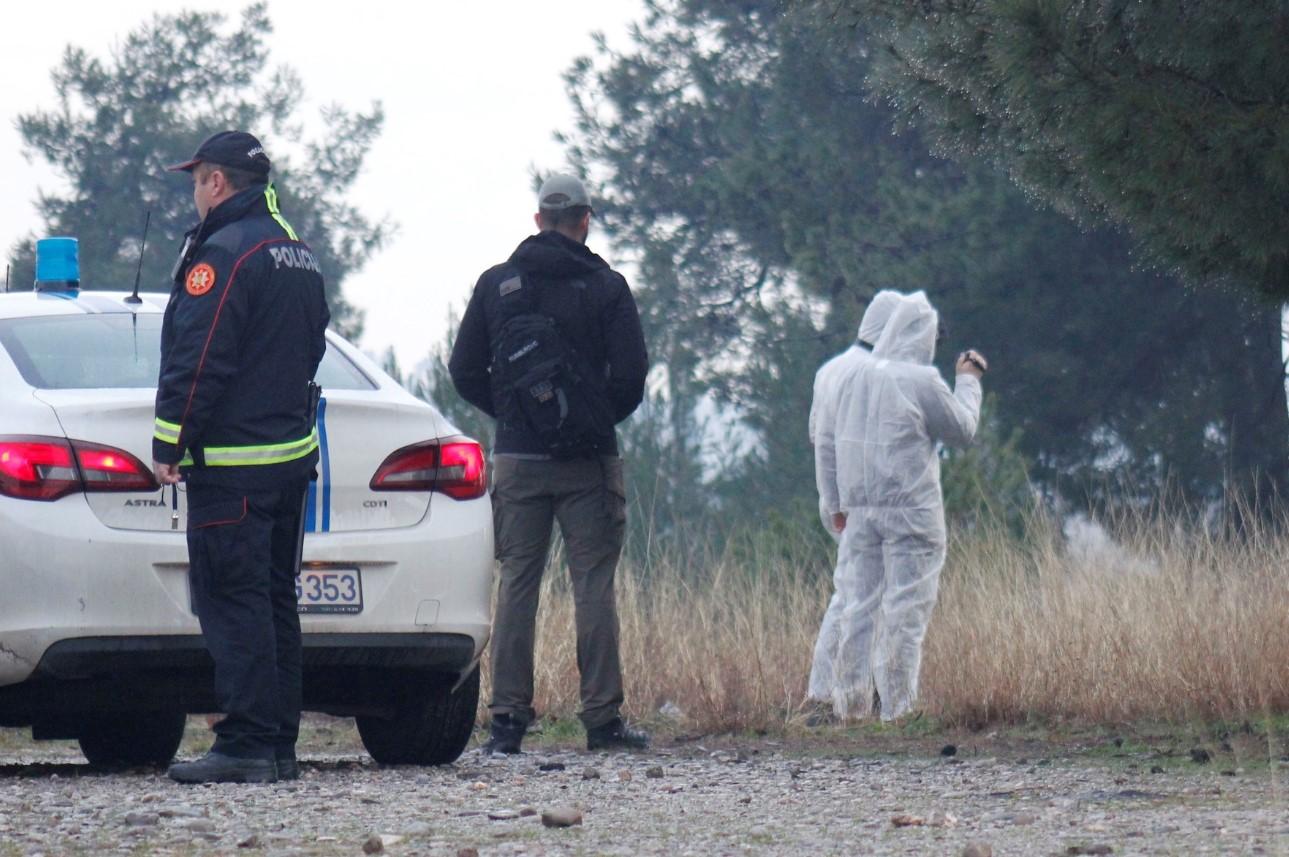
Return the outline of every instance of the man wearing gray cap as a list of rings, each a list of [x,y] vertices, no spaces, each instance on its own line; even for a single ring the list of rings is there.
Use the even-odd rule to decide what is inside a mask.
[[[614,426],[629,416],[642,402],[648,363],[638,311],[625,279],[585,246],[593,211],[583,183],[573,176],[553,175],[540,186],[535,221],[540,232],[524,240],[508,260],[481,275],[460,325],[448,367],[460,396],[496,419],[492,500],[500,581],[492,641],[491,752],[517,753],[532,718],[535,626],[539,592],[555,521],[559,521],[574,594],[582,709],[588,749],[647,747],[648,736],[625,725],[619,713],[623,700],[614,581],[625,528],[625,489]]]

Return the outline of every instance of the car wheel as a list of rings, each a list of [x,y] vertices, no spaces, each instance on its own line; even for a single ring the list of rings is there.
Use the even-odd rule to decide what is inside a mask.
[[[182,711],[97,715],[80,726],[78,741],[84,755],[94,767],[164,766],[172,760],[183,738],[186,716]]]
[[[374,760],[383,764],[439,765],[452,763],[461,755],[471,736],[475,722],[480,686],[479,670],[477,666],[454,693],[449,685],[437,686],[397,709],[393,717],[357,716],[356,721],[358,730],[365,747]]]

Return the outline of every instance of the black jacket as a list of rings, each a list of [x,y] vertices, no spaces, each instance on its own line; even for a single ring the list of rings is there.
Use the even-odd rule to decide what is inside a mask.
[[[310,420],[308,386],[325,351],[324,332],[330,318],[317,259],[280,215],[273,186],[257,185],[239,192],[210,211],[203,222],[187,234],[163,323],[153,456],[160,463],[181,463],[207,480],[248,487],[275,485],[280,479],[311,471],[317,459],[317,440]]]
[[[494,451],[503,454],[544,454],[549,451],[526,426],[497,413],[497,398],[491,384],[492,347],[505,320],[499,310],[500,285],[519,271],[525,288],[536,289],[536,309],[553,319],[576,353],[592,368],[592,382],[598,387],[616,423],[626,419],[642,401],[648,367],[648,358],[637,308],[625,279],[584,245],[551,230],[529,237],[520,244],[507,262],[489,269],[479,279],[460,325],[448,367],[455,387],[464,399],[498,420]],[[616,435],[611,431],[596,443],[593,453],[617,454]]]

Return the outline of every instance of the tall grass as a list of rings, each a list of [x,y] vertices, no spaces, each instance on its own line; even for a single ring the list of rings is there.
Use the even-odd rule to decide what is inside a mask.
[[[954,537],[924,652],[921,706],[947,724],[975,726],[1035,719],[1097,723],[1149,720],[1238,719],[1289,711],[1289,537],[1256,528],[1237,539],[1216,537],[1179,519],[1150,521],[1128,518],[1110,524],[1118,542],[1099,550],[1071,550],[1056,527],[1039,523],[1024,541],[999,531]],[[817,627],[831,591],[831,555],[811,536],[797,539],[737,539],[721,549],[653,553],[647,566],[623,564],[618,579],[621,645],[630,716],[650,720],[668,702],[681,711],[681,727],[702,732],[781,728],[800,712]],[[579,703],[572,601],[561,559],[556,557],[545,581],[539,623],[536,706],[541,713],[573,717]]]

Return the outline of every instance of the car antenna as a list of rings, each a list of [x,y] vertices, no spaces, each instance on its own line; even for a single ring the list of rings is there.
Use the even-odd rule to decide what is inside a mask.
[[[139,292],[141,273],[150,221],[150,208],[146,213],[140,249],[135,281],[132,295],[124,300],[127,303],[138,304],[142,301],[139,297]]]

